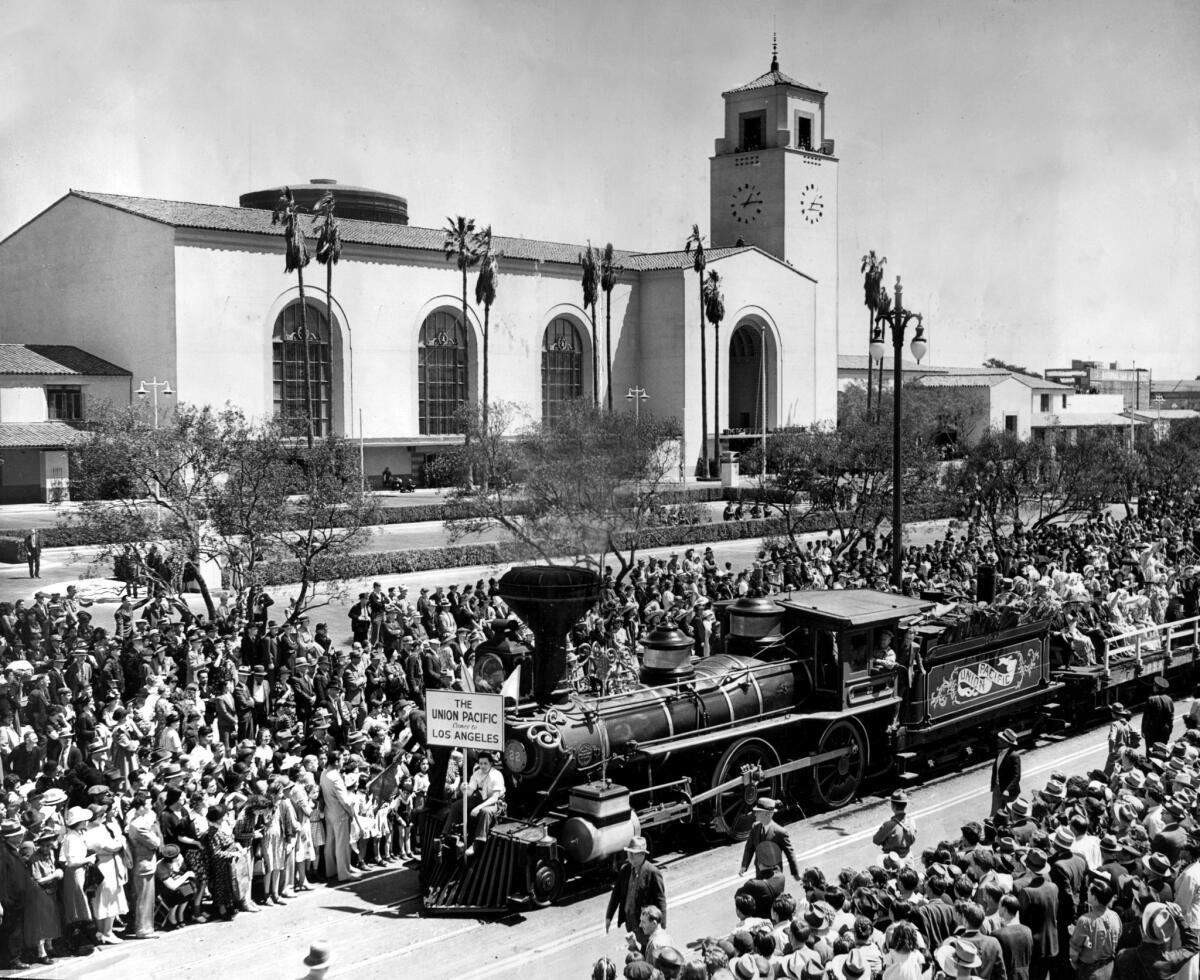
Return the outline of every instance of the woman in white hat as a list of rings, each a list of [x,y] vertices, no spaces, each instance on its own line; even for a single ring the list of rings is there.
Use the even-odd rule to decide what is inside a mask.
[[[73,926],[77,929],[83,924],[91,921],[92,913],[84,888],[86,867],[95,862],[95,856],[89,854],[85,834],[87,826],[93,816],[91,810],[83,807],[72,807],[66,812],[65,821],[67,829],[59,853],[59,862],[64,871],[62,894],[65,922],[69,934]]]
[[[102,944],[114,945],[123,941],[113,933],[114,918],[129,913],[125,890],[128,873],[123,856],[126,848],[126,839],[118,820],[111,819],[107,808],[95,813],[85,832],[85,842],[103,876],[103,880],[92,896],[91,907],[96,923],[97,940]]]

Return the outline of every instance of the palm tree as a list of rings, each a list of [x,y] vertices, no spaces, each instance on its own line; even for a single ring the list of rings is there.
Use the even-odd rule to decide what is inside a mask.
[[[462,328],[465,336],[468,329],[467,296],[467,270],[478,263],[479,257],[477,238],[474,219],[460,216],[448,219],[444,231],[443,251],[447,261],[454,260],[461,273],[461,283]]]
[[[595,309],[598,292],[598,263],[597,254],[589,240],[586,252],[579,253],[579,261],[582,267],[581,282],[584,306],[590,310],[592,329],[591,335],[592,343],[593,397],[594,407],[599,407],[599,388],[598,355],[596,339],[596,313]]]
[[[601,260],[600,286],[605,295],[606,321],[606,368],[607,390],[607,409],[611,414],[613,407],[612,362],[611,339],[611,293],[615,285],[616,275],[620,268],[615,262],[613,245],[610,241],[604,248]]]
[[[285,273],[297,273],[300,302],[300,330],[303,346],[304,386],[307,446],[311,452],[314,439],[310,339],[307,327],[306,304],[304,289],[303,269],[310,261],[311,257],[303,230],[300,226],[300,212],[290,188],[286,187],[272,215],[272,225],[282,224],[285,243]],[[286,378],[284,378],[284,404],[286,407]]]
[[[489,224],[475,239],[479,256],[479,268],[475,289],[476,304],[482,304],[484,311],[482,372],[482,424],[484,436],[488,433],[489,409],[489,343],[490,309],[496,300],[498,281],[498,253],[493,250],[492,228]]]
[[[725,308],[719,273],[716,269],[708,271],[703,287],[704,307],[705,314],[714,327],[714,357],[715,361],[714,398],[714,440],[717,446],[717,461],[719,466],[719,370],[719,354],[720,350],[719,329],[725,314]]]
[[[700,458],[701,462],[700,472],[706,479],[710,474],[708,461],[707,398],[707,364],[704,296],[704,277],[706,265],[704,242],[698,224],[694,224],[692,231],[685,244],[685,253],[693,258],[693,268],[698,277],[700,318],[701,365],[702,437]]]
[[[335,200],[332,192],[326,192],[314,208],[316,219],[315,229],[317,234],[316,255],[318,262],[326,267],[326,289],[327,311],[331,333],[333,328],[333,316],[331,290],[333,267],[340,261],[341,244],[339,223],[335,215]],[[351,434],[353,434],[354,407],[353,402],[353,350],[351,344],[351,362],[350,366],[351,380],[350,390],[351,394],[350,416],[351,420]]]
[[[874,329],[874,322],[879,303],[880,288],[882,283],[883,267],[886,263],[886,257],[877,258],[875,251],[871,250],[868,255],[863,256],[860,269],[864,274],[864,303],[868,309],[868,344],[872,340]],[[868,357],[867,414],[870,415],[873,362],[869,354]],[[879,378],[882,382],[882,365]]]

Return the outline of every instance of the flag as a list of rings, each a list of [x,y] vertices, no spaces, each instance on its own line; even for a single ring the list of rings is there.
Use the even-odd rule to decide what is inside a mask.
[[[514,704],[519,704],[519,695],[521,680],[521,672],[522,666],[519,662],[514,669],[502,685],[500,693],[507,699],[511,699]]]
[[[459,672],[463,691],[474,694],[475,690],[474,680],[471,669],[467,662],[464,660],[460,661]]]

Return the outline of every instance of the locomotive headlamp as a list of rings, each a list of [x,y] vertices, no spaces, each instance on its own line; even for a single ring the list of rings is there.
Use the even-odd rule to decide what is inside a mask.
[[[526,770],[529,760],[528,752],[523,742],[518,739],[509,739],[505,746],[505,759],[507,768],[511,773],[518,774],[522,773]]]

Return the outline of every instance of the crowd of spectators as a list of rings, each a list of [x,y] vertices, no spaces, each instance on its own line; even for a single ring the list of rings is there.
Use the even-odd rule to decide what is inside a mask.
[[[665,905],[643,909],[644,942],[631,937],[624,964],[604,957],[593,966],[594,980],[773,980],[879,980],[939,980],[943,977],[988,980],[1044,980],[1048,977],[1099,980],[1195,976],[1200,939],[1200,699],[1191,700],[1179,739],[1146,745],[1129,723],[1130,711],[1113,704],[1108,766],[1081,775],[1054,770],[1043,787],[1018,797],[988,817],[964,823],[957,838],[915,847],[908,854],[886,851],[871,866],[829,874],[819,867],[806,867],[790,889],[775,895],[741,886],[735,894],[729,933],[678,943],[665,929]],[[674,924],[673,936],[687,936]]]
[[[101,627],[74,588],[0,606],[0,763],[3,773],[3,885],[0,954],[11,966],[102,946],[278,904],[319,880],[348,881],[367,868],[409,861],[420,847],[414,830],[427,796],[486,789],[497,777],[451,759],[444,786],[432,787],[423,708],[426,690],[469,684],[478,645],[513,627],[495,579],[432,589],[376,586],[360,595],[343,627],[278,614],[270,597],[254,590],[236,599],[220,596],[209,616],[152,584],[120,600],[111,628]],[[905,589],[973,597],[979,564],[994,564],[1000,585],[997,600],[1040,592],[1055,597],[1093,644],[1130,623],[1197,614],[1196,508],[1155,505],[1128,519],[1104,518],[1016,533],[1001,552],[968,525],[935,544],[907,548]],[[572,631],[575,647],[635,650],[642,633],[665,620],[693,636],[699,656],[722,648],[713,601],[791,589],[884,586],[889,542],[868,540],[840,553],[830,537],[795,550],[770,549],[741,571],[717,562],[710,548],[639,560],[622,581],[606,570],[601,601]],[[821,902],[822,885],[797,904],[805,911]]]

